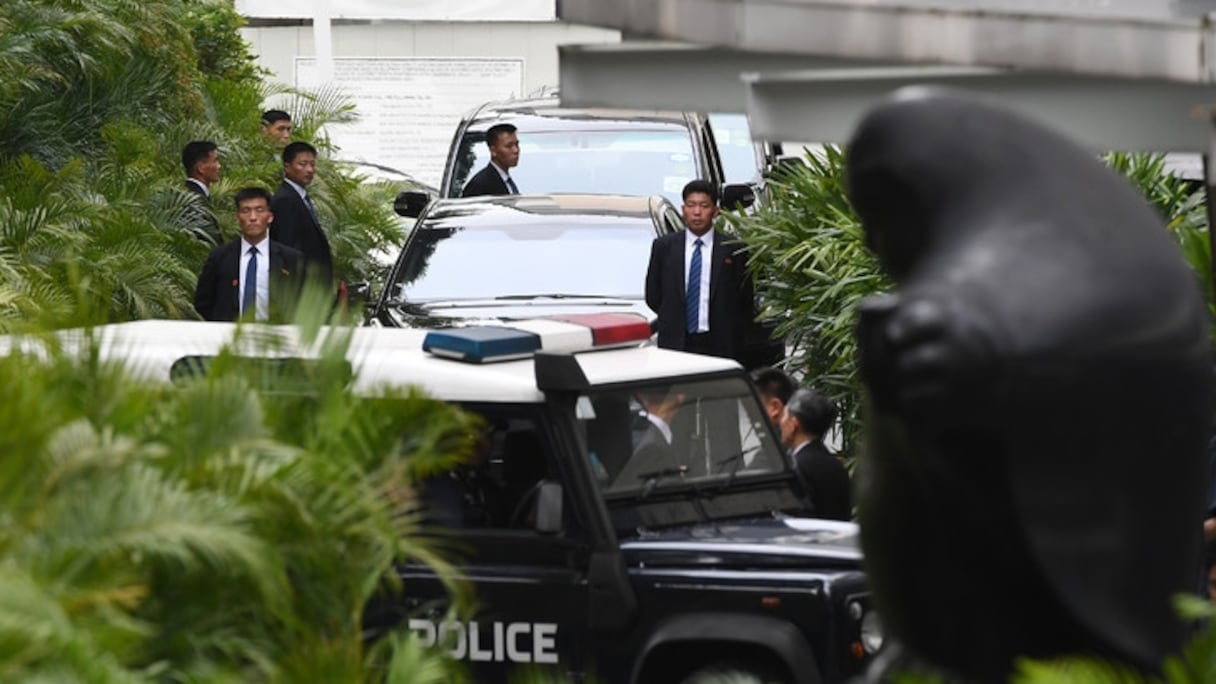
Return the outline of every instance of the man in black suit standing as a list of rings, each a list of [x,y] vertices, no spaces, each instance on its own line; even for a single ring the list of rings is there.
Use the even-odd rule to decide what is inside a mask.
[[[310,278],[318,279],[327,288],[333,285],[333,258],[330,244],[321,226],[315,205],[307,190],[315,178],[317,153],[315,148],[306,142],[296,141],[287,145],[282,152],[284,180],[271,199],[270,209],[274,216],[274,240],[282,244],[297,249],[303,254]]]
[[[836,416],[836,408],[831,399],[817,391],[809,389],[798,389],[790,398],[786,406],[781,425],[782,440],[789,451],[795,468],[802,480],[810,498],[814,517],[846,521],[852,519],[851,485],[849,476],[843,464],[823,443],[823,437],[830,428]]]
[[[303,278],[303,256],[299,251],[269,239],[269,228],[274,218],[270,210],[270,195],[264,188],[253,187],[240,189],[235,196],[237,219],[241,232],[240,238],[211,250],[197,283],[194,301],[195,310],[207,321],[234,321],[240,318],[262,321],[282,321],[290,318]]]
[[[658,347],[740,360],[743,350],[743,332],[754,318],[753,285],[747,266],[746,253],[733,241],[714,229],[713,223],[718,214],[718,190],[711,182],[695,179],[684,186],[682,211],[688,230],[659,237],[653,242],[645,286],[646,303],[657,315]]]
[[[492,126],[486,131],[486,143],[489,148],[491,158],[487,166],[470,178],[463,189],[462,197],[468,197],[484,195],[520,195],[518,188],[509,174],[509,170],[518,164],[520,153],[519,144],[515,125],[503,123]]]
[[[217,245],[223,242],[219,224],[209,205],[211,184],[219,180],[221,167],[218,157],[218,149],[216,143],[209,141],[191,141],[185,145],[182,151],[182,162],[186,176],[185,187],[195,199],[190,208],[187,218],[190,230],[202,241]]]

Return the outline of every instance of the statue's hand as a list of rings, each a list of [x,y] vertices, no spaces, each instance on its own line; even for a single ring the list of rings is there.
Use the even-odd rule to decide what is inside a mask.
[[[897,295],[884,295],[865,300],[860,307],[857,331],[863,376],[870,390],[872,399],[879,408],[909,417],[918,416],[940,422],[967,415],[988,397],[995,374],[995,355],[985,322],[952,299],[924,297],[903,298]]]

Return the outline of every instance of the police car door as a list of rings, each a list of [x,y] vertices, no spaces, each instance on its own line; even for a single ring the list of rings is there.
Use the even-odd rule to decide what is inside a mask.
[[[581,654],[587,652],[587,545],[582,541],[577,518],[568,502],[563,502],[563,528],[555,533],[537,532],[534,517],[542,482],[560,482],[551,433],[547,434],[539,411],[521,414],[520,406],[508,411],[494,405],[465,406],[486,417],[485,429],[471,463],[447,475],[429,493],[430,504],[442,510],[435,517],[451,533],[450,556],[472,584],[476,606],[471,615],[449,620],[443,616],[449,606],[442,583],[422,566],[407,567],[404,577],[411,628],[469,666],[477,681],[505,683],[511,673],[534,668],[563,673],[581,672],[585,666]]]

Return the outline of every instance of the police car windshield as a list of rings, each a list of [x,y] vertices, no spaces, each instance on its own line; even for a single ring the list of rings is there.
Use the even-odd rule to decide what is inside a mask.
[[[612,130],[588,131],[520,132],[520,163],[510,174],[522,192],[532,194],[567,193],[604,193],[646,196],[659,193],[678,205],[681,201],[681,190],[688,181],[700,176],[689,135],[684,129],[667,130]],[[467,179],[489,162],[488,149],[484,142],[484,131],[469,131],[462,141],[449,196],[459,196]]]
[[[440,228],[422,226],[411,239],[392,291],[397,299],[418,303],[441,300],[525,298],[545,294],[584,294],[604,297],[641,299],[649,253],[656,231],[649,217],[642,220],[591,216],[572,216],[567,220],[540,224],[474,225]]]
[[[785,460],[760,406],[743,378],[728,378],[687,382],[657,383],[589,393],[579,415],[585,429],[592,466],[604,494],[648,497],[664,489],[691,485],[703,494],[713,494],[740,481],[787,470]]]

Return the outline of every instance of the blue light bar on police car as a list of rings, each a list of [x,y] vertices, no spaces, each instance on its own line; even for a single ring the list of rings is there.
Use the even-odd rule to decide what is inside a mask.
[[[502,327],[482,326],[428,332],[423,342],[423,350],[435,355],[478,363],[489,360],[505,360],[529,357],[532,353],[541,348],[540,337],[530,332]]]
[[[475,326],[427,332],[422,349],[434,355],[475,363],[527,358],[537,351],[578,352],[637,344],[650,338],[650,323],[642,316],[629,313],[610,313],[560,316],[511,322],[496,326]]]

